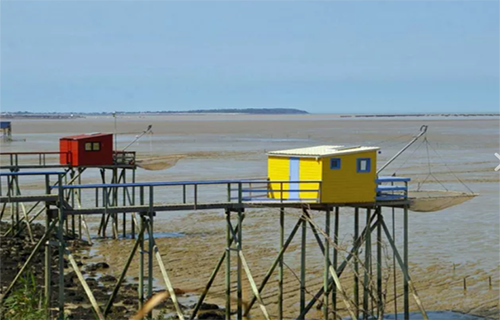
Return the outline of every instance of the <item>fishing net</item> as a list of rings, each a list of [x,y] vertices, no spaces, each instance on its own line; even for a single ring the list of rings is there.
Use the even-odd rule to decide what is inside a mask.
[[[410,191],[408,195],[410,199],[410,205],[409,210],[416,212],[433,212],[438,211],[460,204],[473,198],[477,196],[477,194],[454,191],[429,191]]]
[[[467,201],[477,196],[454,172],[443,158],[429,142],[426,136],[417,147],[410,155],[394,172],[394,174],[405,165],[407,161],[414,158],[414,154],[421,146],[425,146],[426,157],[421,160],[427,160],[427,171],[426,176],[422,179],[417,179],[417,190],[409,191],[408,196],[410,200],[410,210],[416,212],[434,212],[458,205]],[[438,156],[441,163],[448,172],[455,177],[456,181],[468,190],[468,192],[450,191],[436,176],[437,173],[441,174],[442,172],[436,172],[436,166],[431,159],[431,151]],[[445,190],[426,190],[422,188],[431,183],[437,183]]]
[[[148,170],[164,170],[175,166],[177,162],[186,156],[180,155],[169,155],[167,156],[160,156],[142,159],[137,160],[136,163],[139,167]]]

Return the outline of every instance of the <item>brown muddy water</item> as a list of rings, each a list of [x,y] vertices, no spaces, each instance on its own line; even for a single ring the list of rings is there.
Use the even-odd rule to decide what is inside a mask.
[[[327,144],[338,145],[373,145],[381,147],[379,166],[402,147],[425,124],[429,126],[427,137],[429,144],[419,142],[385,170],[385,175],[395,173],[411,177],[413,190],[422,182],[421,190],[475,191],[479,196],[461,205],[432,213],[410,213],[410,248],[411,274],[427,310],[455,310],[499,318],[500,280],[499,173],[493,170],[500,163],[493,154],[499,151],[499,121],[497,117],[473,118],[441,117],[350,119],[326,115],[274,116],[222,115],[174,115],[153,117],[133,117],[119,116],[117,121],[118,149],[124,147],[152,123],[154,134],[145,136],[128,149],[138,151],[139,158],[147,159],[182,155],[175,165],[166,170],[156,171],[137,169],[137,181],[162,181],[261,178],[266,176],[266,151]],[[191,292],[180,299],[187,305],[196,299],[225,247],[225,220],[222,211],[158,213],[155,222],[155,232],[176,235],[159,237],[157,241],[174,286]],[[89,117],[84,119],[46,120],[12,120],[14,138],[26,140],[1,145],[3,151],[57,151],[59,137],[66,135],[93,132],[114,132],[113,117]],[[278,251],[278,211],[273,209],[260,208],[247,211],[243,231],[243,249],[255,279],[260,282]],[[299,284],[293,273],[299,273],[299,238],[292,242],[285,256],[285,310],[287,315],[296,314],[299,298]],[[117,277],[132,245],[132,240],[96,240],[90,253],[98,261],[105,259],[111,265],[110,272]],[[323,258],[310,231],[308,237],[307,263],[308,267],[307,290],[312,293],[322,285]],[[353,213],[349,210],[340,210],[340,242],[347,248],[353,232]],[[223,305],[224,280],[222,272],[216,280],[206,301]],[[264,291],[264,299],[272,314],[276,313],[277,274]],[[386,279],[388,312],[394,310],[393,275]],[[287,209],[286,228],[289,233],[300,213]],[[23,181],[25,193],[35,193],[39,182],[27,179]],[[98,182],[98,170],[89,171],[84,174],[83,183]],[[402,218],[400,212],[396,212],[396,240],[400,245]],[[132,278],[138,274],[138,264],[134,261],[128,275]],[[322,228],[324,216],[314,212],[313,218]],[[352,277],[349,270],[342,278],[347,288]],[[388,211],[383,214],[390,228],[393,214]],[[217,191],[206,190],[204,196],[209,197],[218,196]],[[391,253],[385,267],[389,274],[392,269]],[[251,297],[249,284],[244,282],[245,297]],[[399,294],[403,282],[399,273],[396,280]],[[252,315],[260,319],[260,311],[256,307]],[[97,233],[97,225],[91,223],[93,235]],[[403,301],[398,296],[397,304],[400,311]],[[467,280],[467,291],[463,290],[463,278]],[[166,192],[156,197],[172,197]],[[162,281],[156,281],[157,288],[162,288]],[[154,272],[159,278],[160,272],[155,266]]]

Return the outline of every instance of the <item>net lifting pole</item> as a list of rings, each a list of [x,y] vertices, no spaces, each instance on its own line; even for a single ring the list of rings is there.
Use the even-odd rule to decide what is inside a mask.
[[[125,151],[127,149],[142,137],[147,134],[150,133],[152,133],[152,125],[149,125],[146,130],[144,130],[141,134],[136,136],[136,138],[125,147],[122,151]]]
[[[420,137],[426,133],[428,126],[426,125],[422,125],[420,129],[420,131],[412,140],[397,153],[389,160],[379,169],[377,170],[377,174],[378,174],[382,171],[389,165],[407,149],[417,141]]]

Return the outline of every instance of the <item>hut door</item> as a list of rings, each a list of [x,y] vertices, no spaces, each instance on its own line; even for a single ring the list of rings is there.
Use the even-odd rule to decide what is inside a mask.
[[[299,184],[297,181],[299,181],[299,169],[300,159],[298,158],[291,157],[289,160],[289,181],[296,181],[289,183],[289,199],[299,199]]]

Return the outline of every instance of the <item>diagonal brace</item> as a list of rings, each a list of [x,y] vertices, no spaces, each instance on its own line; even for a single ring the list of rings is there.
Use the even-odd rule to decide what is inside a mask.
[[[275,259],[272,265],[268,271],[261,284],[258,289],[258,293],[262,292],[267,283],[271,276],[281,259],[284,253],[293,239],[299,228],[304,221],[302,216],[297,222],[283,246],[278,255]],[[257,301],[257,296],[254,296],[248,305],[245,311],[244,316],[248,315],[253,305]]]
[[[66,254],[68,257],[68,259],[79,280],[82,285],[85,292],[90,301],[92,306],[94,309],[99,320],[105,320],[105,318],[101,311],[101,310],[90,288],[83,277],[83,276],[74,258],[69,250],[66,250]]]
[[[350,260],[354,257],[356,253],[362,245],[368,230],[368,225],[363,230],[360,236],[354,243],[348,255],[342,263],[336,270],[339,277],[340,277]],[[324,293],[324,289],[322,286],[318,291],[306,307],[303,312],[299,317],[304,317]],[[331,278],[328,285],[329,289],[328,292],[332,290],[334,282]],[[369,226],[370,232],[376,229],[376,224]]]
[[[416,289],[413,284],[410,278],[407,268],[404,263],[397,249],[388,229],[384,221],[382,215],[380,221],[384,231],[391,246],[395,255],[399,265],[403,272],[403,274],[411,289],[413,297],[424,319],[425,320],[429,320],[426,312],[418,296]]]
[[[270,320],[270,319],[269,315],[265,306],[258,290],[255,282],[251,273],[248,265],[244,256],[243,251],[238,251],[239,257],[246,274],[251,286],[253,292],[258,302],[260,308],[266,320]]]
[[[135,242],[133,247],[130,253],[126,263],[122,272],[115,286],[106,306],[104,312],[104,316],[106,316],[111,308],[113,301],[116,296],[130,265],[131,262],[136,252],[140,242],[142,240],[143,234],[145,227],[145,225],[143,225],[139,233],[139,235]]]
[[[225,249],[219,260],[216,266],[212,272],[206,286],[199,299],[191,315],[190,320],[192,320],[196,317],[197,313],[202,305],[207,294],[212,285],[219,270],[226,257],[226,255],[227,251]],[[240,225],[236,225],[235,229],[235,233],[237,233],[239,228],[240,228]],[[231,245],[235,238],[231,238],[229,244]],[[242,220],[242,222],[245,216],[246,215],[243,215]]]
[[[177,315],[180,320],[184,320],[184,316],[181,309],[174,289],[170,280],[158,248],[156,244],[155,240],[153,236],[152,229],[151,220],[146,224],[149,235],[148,241],[152,241],[153,249],[156,258],[166,286],[169,293],[172,301],[176,310]],[[153,276],[150,273],[149,277]]]

